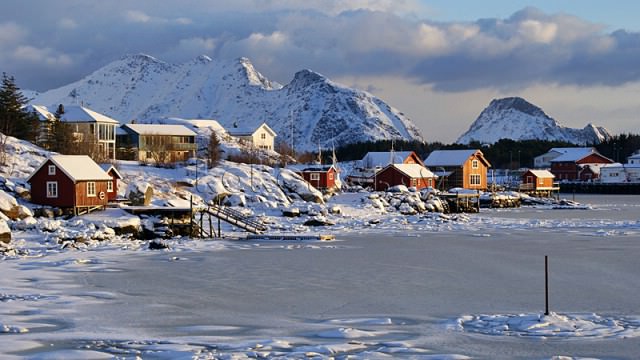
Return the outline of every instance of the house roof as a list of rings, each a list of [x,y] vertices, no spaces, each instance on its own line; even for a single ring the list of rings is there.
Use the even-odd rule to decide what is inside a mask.
[[[34,105],[30,104],[30,105],[25,106],[26,111],[34,112],[38,117],[40,121],[50,121],[54,119],[54,114],[50,113],[46,106],[40,105]]]
[[[535,170],[531,169],[526,172],[532,173],[535,176],[539,178],[555,178],[555,174],[554,176],[550,171],[546,170]]]
[[[250,136],[254,134],[258,129],[263,128],[274,137],[278,135],[264,122],[257,126],[243,125],[237,126],[227,129],[228,134],[232,136]]]
[[[111,176],[107,174],[104,170],[87,155],[52,155],[47,159],[31,174],[27,180],[28,182],[49,160],[59,169],[64,173],[74,182],[92,180],[111,180]]]
[[[632,159],[637,160],[635,159],[640,159],[640,151],[638,152],[637,152],[626,158],[629,160]]]
[[[122,175],[119,172],[112,164],[108,164],[100,164],[99,165],[107,174],[111,171],[114,171],[118,179],[123,179]]]
[[[415,153],[412,151],[395,151],[393,152],[368,152],[360,161],[361,167],[366,168],[384,167],[392,163],[403,163],[405,159]]]
[[[183,125],[167,124],[126,124],[121,126],[124,128],[127,128],[136,133],[140,135],[156,135],[179,136],[196,136],[196,133]]]
[[[332,167],[336,172],[337,170],[334,165],[328,164],[323,165],[321,164],[290,164],[292,165],[287,165],[287,169],[293,170],[295,172],[328,172]]]
[[[107,116],[94,111],[82,106],[72,105],[63,107],[65,112],[61,115],[60,120],[64,122],[79,123],[98,123],[96,122],[104,123],[119,124],[119,122]]]
[[[388,168],[392,167],[412,178],[432,178],[437,176],[435,174],[425,167],[419,164],[391,164],[386,167],[381,171],[385,171]]]
[[[477,152],[480,150],[472,149],[467,149],[465,150],[436,150],[430,153],[428,157],[424,160],[425,165],[430,167],[441,166],[463,166],[466,161]]]
[[[551,150],[556,150],[562,153],[562,154],[555,158],[550,161],[553,162],[562,162],[577,161],[589,155],[598,152],[594,148],[588,147],[584,147],[580,148],[555,148]]]

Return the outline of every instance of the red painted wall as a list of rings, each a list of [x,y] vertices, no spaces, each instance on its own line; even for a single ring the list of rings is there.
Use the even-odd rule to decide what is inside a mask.
[[[394,167],[390,166],[377,173],[375,177],[375,191],[385,191],[387,188],[398,185],[404,185],[408,187],[412,187],[414,186],[419,189],[435,185],[435,180],[432,178],[411,178]]]

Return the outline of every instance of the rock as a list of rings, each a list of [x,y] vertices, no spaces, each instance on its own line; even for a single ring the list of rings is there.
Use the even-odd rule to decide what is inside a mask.
[[[306,221],[303,225],[308,226],[329,226],[334,225],[336,224],[332,222],[325,218],[321,217],[316,217]]]
[[[4,220],[0,220],[0,243],[9,244],[11,240],[11,231],[6,221]]]
[[[246,207],[247,201],[246,203],[246,198],[244,194],[233,194],[229,196],[228,196],[224,199],[223,204],[226,206],[235,206]]]
[[[24,219],[29,217],[33,217],[33,212],[28,208],[26,206],[20,205],[18,211],[18,218],[20,219]]]
[[[17,185],[15,188],[15,192],[20,198],[24,200],[29,201],[31,200],[31,194],[29,190],[27,188]]]
[[[402,193],[409,192],[408,188],[404,185],[394,185],[396,186],[389,187],[387,190],[387,192],[398,193]]]
[[[2,190],[0,190],[0,211],[4,214],[11,219],[15,220],[19,218],[20,209],[18,204],[15,198],[9,194]]]
[[[282,212],[283,216],[288,217],[299,217],[300,215],[300,209],[298,208],[290,208],[288,209],[283,209]]]
[[[150,241],[148,247],[149,250],[160,250],[169,249],[170,247],[164,243],[160,241],[154,240],[155,241]]]
[[[338,206],[333,206],[329,208],[329,212],[332,214],[341,214],[342,212],[341,208]]]
[[[145,183],[137,183],[129,184],[126,197],[130,200],[131,205],[136,206],[149,206],[153,197],[153,190],[152,186],[148,183],[144,182]]]

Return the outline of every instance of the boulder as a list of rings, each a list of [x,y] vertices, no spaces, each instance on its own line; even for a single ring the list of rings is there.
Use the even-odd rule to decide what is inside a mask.
[[[0,219],[0,243],[9,244],[11,240],[11,231],[6,221]]]
[[[130,200],[131,205],[136,206],[150,206],[153,196],[153,188],[149,183],[143,182],[141,183],[133,183],[128,185],[126,197]]]
[[[2,190],[0,190],[0,211],[4,214],[11,219],[15,220],[19,218],[20,208],[15,198],[9,194]]]

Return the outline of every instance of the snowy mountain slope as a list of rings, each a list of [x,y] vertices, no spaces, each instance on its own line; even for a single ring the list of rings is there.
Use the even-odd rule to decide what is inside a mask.
[[[610,133],[604,128],[589,124],[582,129],[577,129],[565,127],[549,116],[540,108],[519,97],[511,97],[500,99],[494,99],[482,112],[465,133],[458,138],[457,143],[466,144],[474,140],[484,143],[494,143],[503,138],[518,140],[535,139],[564,141],[581,145],[601,142],[611,137]]]
[[[182,64],[169,64],[147,55],[131,55],[106,65],[83,79],[71,84],[42,93],[31,103],[56,107],[58,103],[83,105],[126,123],[134,119],[140,122],[161,117],[201,118],[217,120],[228,129],[235,121],[244,126],[256,126],[265,122],[278,133],[278,140],[289,144],[293,143],[296,150],[315,150],[320,146],[325,147],[361,141],[384,139],[422,139],[420,132],[412,122],[397,110],[368,93],[337,84],[319,74],[309,70],[298,71],[291,82],[284,86],[270,81],[257,71],[248,59],[242,58],[229,62],[217,61],[204,56]]]

